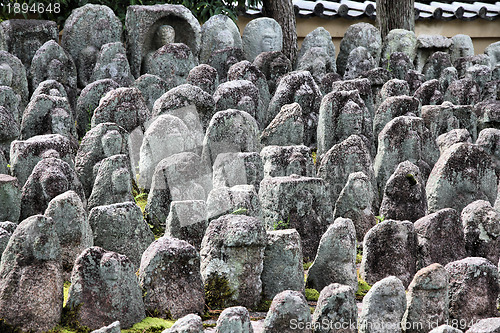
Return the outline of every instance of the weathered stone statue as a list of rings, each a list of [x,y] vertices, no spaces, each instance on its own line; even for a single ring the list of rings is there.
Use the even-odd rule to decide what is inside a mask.
[[[215,51],[221,50],[230,47],[242,48],[242,42],[239,31],[235,23],[226,15],[219,14],[211,17],[209,20],[204,23],[201,29],[201,40],[200,63],[207,63],[211,54]]]
[[[248,61],[253,61],[256,57],[256,56],[263,52],[276,51],[281,51],[283,43],[283,35],[281,27],[274,19],[268,18],[260,18],[252,20],[248,23],[244,30],[242,38],[243,46],[243,50]]]
[[[161,4],[150,6],[136,5],[128,7],[126,17],[125,24],[127,32],[127,53],[130,64],[132,74],[137,78],[144,73],[143,63],[149,53],[153,53],[168,43],[184,43],[189,47],[193,56],[197,59],[200,50],[201,36],[201,29],[200,25],[190,10],[181,5]]]

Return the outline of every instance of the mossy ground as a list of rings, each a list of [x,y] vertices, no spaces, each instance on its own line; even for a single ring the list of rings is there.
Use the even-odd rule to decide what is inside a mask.
[[[173,320],[167,320],[160,318],[146,317],[146,318],[132,327],[128,329],[122,330],[121,329],[122,333],[152,333],[161,332],[166,329],[171,327],[175,321]],[[82,332],[81,330],[67,327],[63,326],[59,326],[54,329],[49,333],[78,333]],[[71,284],[68,280],[64,284],[64,306],[66,305],[68,298],[68,292]]]
[[[361,247],[359,247],[357,248],[356,259],[356,264],[359,269],[359,264],[361,264],[362,259],[363,251]]]
[[[303,263],[303,269],[306,271],[310,268],[313,263],[314,262],[306,262],[308,263]]]
[[[147,218],[145,210],[147,204],[148,198],[148,192],[143,189],[139,188],[135,182],[133,184],[132,194],[134,198],[136,205],[140,207],[142,213],[145,220],[147,221]],[[155,236],[155,240],[163,236],[165,231],[164,229],[160,227],[154,226],[151,224],[149,224],[150,228]]]
[[[361,301],[366,294],[371,288],[371,285],[370,285],[360,277],[359,273],[359,269],[357,272],[358,285],[358,289],[356,292],[356,299],[359,301]]]
[[[360,264],[362,260],[362,254],[358,253],[356,255],[356,264]]]
[[[143,214],[145,213],[145,209],[147,202],[148,196],[148,192],[137,185],[138,181],[134,181],[132,184],[132,194],[135,200],[136,204],[140,207]],[[138,174],[137,177],[138,179]]]
[[[307,289],[306,287],[305,292],[305,296],[308,301],[317,301],[319,297],[319,292],[315,289]]]
[[[166,329],[171,327],[175,321],[173,320],[167,320],[159,318],[146,317],[144,320],[139,323],[136,323],[131,329],[122,330],[122,333],[150,333],[161,332]]]
[[[137,323],[130,328],[121,330],[122,333],[160,333],[164,330],[169,328],[173,325],[175,321],[171,320],[167,320],[159,318],[146,317],[145,319],[138,323]],[[63,326],[59,326],[49,332],[50,333],[79,333],[82,331],[76,329],[68,328]]]

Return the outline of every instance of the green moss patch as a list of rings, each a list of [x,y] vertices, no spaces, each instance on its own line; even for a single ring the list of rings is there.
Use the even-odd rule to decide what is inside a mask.
[[[267,300],[263,298],[262,298],[259,304],[254,310],[256,312],[267,312],[271,306],[272,300]]]
[[[144,193],[140,193],[134,197],[136,203],[141,209],[144,215],[145,207],[147,203],[148,194],[143,192]]]
[[[147,317],[141,321],[142,322],[137,323],[128,329],[122,330],[122,333],[160,333],[164,330],[170,328],[174,324],[175,320],[167,320],[160,318]]]
[[[371,285],[370,285],[359,276],[359,271],[358,274],[358,289],[356,292],[356,299],[361,301],[366,294],[371,288]]]
[[[315,289],[305,289],[305,296],[308,301],[317,301],[319,297],[319,292]]]
[[[224,277],[220,276],[215,273],[211,273],[208,277],[204,286],[205,292],[205,304],[208,310],[224,309],[228,300],[233,296],[234,292],[229,285],[229,281]]]
[[[356,253],[356,264],[360,264],[362,260],[362,255],[358,253],[357,255]]]
[[[93,330],[85,326],[81,325],[78,321],[78,312],[81,306],[80,303],[77,307],[71,308],[67,306],[63,308],[61,318],[61,324],[60,322],[61,331],[54,331],[57,332],[64,332],[89,333]]]

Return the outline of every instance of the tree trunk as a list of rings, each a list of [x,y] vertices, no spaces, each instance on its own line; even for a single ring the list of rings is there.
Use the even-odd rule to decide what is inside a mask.
[[[414,31],[415,22],[414,5],[414,0],[376,0],[376,24],[380,31],[383,39],[386,37],[390,30],[395,29],[404,29]]]
[[[292,0],[263,0],[263,14],[276,20],[282,28],[283,36],[283,54],[294,64],[297,53],[297,38],[295,14]]]
[[[244,0],[238,0],[236,9],[237,11],[237,15],[241,15],[245,13],[246,7],[246,1]]]

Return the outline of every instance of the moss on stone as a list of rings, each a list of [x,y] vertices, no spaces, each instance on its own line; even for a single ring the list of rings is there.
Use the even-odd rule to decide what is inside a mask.
[[[204,286],[205,290],[205,303],[206,307],[210,310],[219,309],[224,309],[226,305],[233,295],[234,291],[230,287],[229,282],[226,278],[221,276],[216,273],[211,273],[208,277]]]
[[[81,325],[78,321],[78,313],[80,308],[82,304],[77,305],[79,306],[73,307],[65,306],[62,311],[60,326],[64,329],[68,329],[72,332],[79,333],[90,333],[91,329],[85,326]]]
[[[0,332],[7,333],[22,333],[22,330],[7,323],[4,319],[0,319]]]
[[[362,255],[358,253],[356,255],[356,264],[360,264],[362,260]]]
[[[307,263],[303,263],[303,268],[305,271],[309,269],[313,263],[314,262],[305,262]]]
[[[356,264],[360,264],[362,260],[362,248],[360,247],[358,247],[356,255]]]
[[[417,184],[418,183],[414,175],[410,173],[409,172],[406,176],[406,178],[410,184],[412,186]]]

